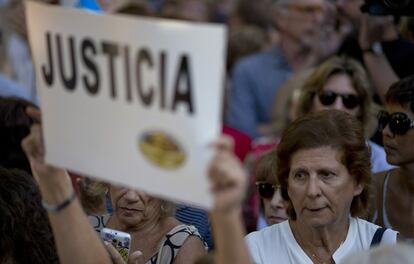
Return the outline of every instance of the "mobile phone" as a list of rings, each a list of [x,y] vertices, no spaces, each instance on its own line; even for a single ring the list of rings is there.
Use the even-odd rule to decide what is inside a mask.
[[[104,228],[100,231],[101,237],[102,239],[112,244],[116,250],[120,253],[120,254],[126,263],[127,262],[129,254],[131,242],[131,238],[130,234],[121,231],[108,228]]]

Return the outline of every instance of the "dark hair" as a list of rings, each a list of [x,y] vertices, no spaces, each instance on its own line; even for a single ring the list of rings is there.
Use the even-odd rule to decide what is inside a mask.
[[[15,97],[0,97],[0,165],[7,168],[19,168],[31,174],[31,171],[29,163],[21,147],[21,141],[30,133],[30,127],[33,123],[33,120],[27,115],[25,111],[28,106],[37,107],[29,101]]]
[[[301,117],[290,124],[283,134],[277,149],[277,174],[281,187],[281,193],[283,198],[288,201],[288,214],[291,219],[296,220],[296,215],[288,194],[288,179],[290,171],[291,156],[300,150],[329,146],[337,150],[341,153],[341,162],[347,169],[350,175],[354,177],[356,181],[364,187],[361,194],[353,198],[351,206],[351,216],[361,216],[366,214],[369,200],[369,186],[371,178],[371,169],[370,152],[365,140],[362,128],[358,120],[350,114],[336,110],[326,110]]]
[[[166,18],[182,20],[187,21],[199,22],[203,21],[208,22],[212,21],[214,14],[214,9],[213,2],[209,0],[192,0],[198,4],[203,5],[204,9],[204,13],[205,17],[187,16],[189,15],[182,12],[185,6],[191,2],[188,0],[168,0],[164,1],[159,14],[162,18]]]
[[[79,192],[79,196],[81,204],[84,210],[88,214],[93,214],[103,206],[105,206],[106,199],[106,195],[109,190],[109,184],[99,181],[86,177],[78,179]]]
[[[231,71],[236,62],[241,58],[253,53],[258,52],[268,43],[268,37],[266,32],[258,27],[249,25],[245,25],[230,31],[228,39],[227,70]]]
[[[387,104],[398,104],[402,106],[403,107],[408,107],[414,114],[414,75],[405,78],[395,83],[390,87],[385,96],[385,100]]]
[[[358,117],[362,124],[366,124],[369,117],[369,111],[372,104],[372,93],[370,83],[366,72],[362,65],[357,61],[351,58],[343,56],[334,56],[323,63],[309,76],[304,85],[298,107],[298,111],[301,116],[312,111],[313,105],[313,100],[314,96],[323,90],[323,87],[330,77],[339,74],[346,74],[351,80],[352,85],[357,93],[361,101],[360,110]]]
[[[276,177],[277,167],[276,165],[277,161],[277,155],[276,148],[267,151],[261,154],[258,158],[254,164],[253,169],[253,173],[254,171],[256,181],[261,182],[267,182],[273,184],[279,185],[278,178]],[[264,211],[264,205],[263,200],[264,199],[260,198],[260,210]]]
[[[114,10],[116,13],[143,16],[147,16],[149,17],[154,15],[152,11],[148,5],[145,1],[131,1],[127,3],[126,3],[115,10]]]
[[[52,263],[59,263],[51,228],[46,213],[41,204],[41,197],[40,192],[33,178],[24,171],[16,169],[6,169],[0,166],[0,210],[1,214],[0,221],[0,264],[7,260],[13,263],[31,263],[35,264]]]
[[[256,177],[256,181],[265,181],[270,183],[274,183],[276,180],[276,184],[278,184],[278,181],[276,175],[276,171],[277,154],[276,149],[272,149],[260,155],[256,162],[255,163],[254,169]]]
[[[271,9],[272,11],[272,2],[268,0],[258,0],[254,1],[248,0],[238,0],[238,1],[235,7],[234,14],[241,19],[244,24],[248,25],[252,25],[260,28],[264,30],[268,30],[272,24]]]

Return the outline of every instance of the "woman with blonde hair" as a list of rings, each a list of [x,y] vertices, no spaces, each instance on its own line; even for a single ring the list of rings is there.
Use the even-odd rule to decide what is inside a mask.
[[[335,56],[329,59],[316,68],[312,74],[306,80],[302,89],[297,111],[298,115],[301,116],[311,112],[317,112],[323,110],[334,109],[346,112],[356,117],[360,122],[364,130],[365,137],[370,138],[376,130],[376,121],[375,116],[379,109],[373,102],[373,96],[371,86],[366,72],[360,63],[351,58]],[[384,149],[368,139],[367,143],[370,147],[371,152],[372,172],[374,173],[390,169],[393,167],[387,163]]]

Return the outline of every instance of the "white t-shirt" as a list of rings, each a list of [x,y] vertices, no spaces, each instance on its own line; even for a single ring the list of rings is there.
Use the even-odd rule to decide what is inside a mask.
[[[313,264],[312,260],[305,253],[296,241],[293,234],[288,221],[270,226],[259,231],[253,232],[246,236],[246,241],[248,245],[250,253],[254,263],[261,264],[272,263],[295,264]],[[346,239],[336,251],[333,255],[334,263],[339,263],[347,256],[352,253],[361,251],[369,248],[373,237],[376,231],[379,226],[358,218],[350,217],[350,225]],[[388,228],[382,237],[381,244],[395,244],[397,241],[397,232]]]

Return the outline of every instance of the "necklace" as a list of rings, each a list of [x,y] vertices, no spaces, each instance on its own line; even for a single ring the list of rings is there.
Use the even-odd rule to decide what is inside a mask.
[[[293,226],[295,230],[299,244],[307,254],[309,254],[314,264],[330,264],[335,263],[332,258],[333,257],[329,257],[329,259],[324,259],[320,257],[319,256],[312,248],[312,247],[308,245],[302,237],[299,231],[299,229],[296,222],[292,222]]]

